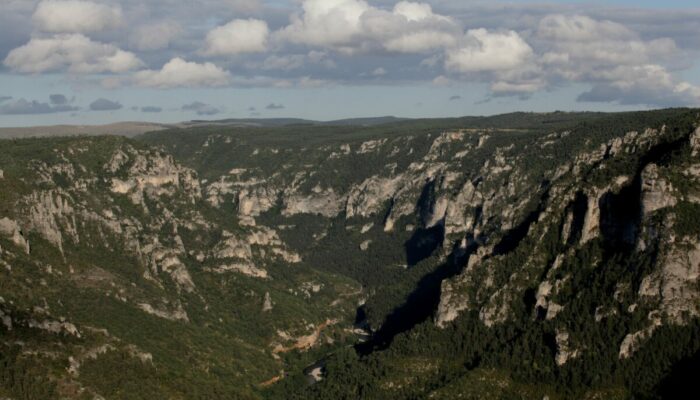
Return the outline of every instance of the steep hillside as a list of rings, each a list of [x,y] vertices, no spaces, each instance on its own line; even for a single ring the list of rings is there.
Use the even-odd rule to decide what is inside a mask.
[[[12,398],[414,398],[500,398],[520,395],[529,398],[661,397],[696,366],[700,339],[700,224],[700,117],[695,109],[607,115],[595,113],[511,114],[497,117],[406,121],[375,126],[197,127],[156,132],[132,139],[113,137],[36,139],[0,142],[0,391],[0,396]]]

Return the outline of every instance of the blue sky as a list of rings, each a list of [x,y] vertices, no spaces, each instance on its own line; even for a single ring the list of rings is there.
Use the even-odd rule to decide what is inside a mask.
[[[695,1],[521,1],[499,2],[446,0],[424,1],[304,0],[296,2],[253,0],[156,0],[145,3],[136,0],[102,1],[74,0],[11,0],[0,2],[0,127],[54,124],[100,124],[127,120],[173,122],[195,119],[297,117],[324,120],[364,116],[438,117],[494,114],[513,111],[594,110],[610,111],[700,105],[700,8]]]

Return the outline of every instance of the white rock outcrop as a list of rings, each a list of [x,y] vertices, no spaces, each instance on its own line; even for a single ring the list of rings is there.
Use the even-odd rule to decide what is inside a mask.
[[[648,215],[658,210],[669,207],[675,206],[677,202],[672,185],[666,180],[660,177],[659,168],[656,164],[649,164],[642,172],[642,208],[644,215]]]
[[[557,346],[557,352],[555,357],[555,361],[558,366],[561,366],[565,364],[571,359],[576,358],[580,355],[580,351],[571,347],[569,333],[563,330],[558,330],[555,337]]]
[[[30,254],[30,246],[28,240],[25,239],[19,226],[17,222],[6,217],[0,219],[0,235],[7,237],[17,246],[21,248],[26,254]]]
[[[402,176],[398,176],[391,178],[386,178],[378,176],[374,176],[353,187],[350,191],[345,208],[347,219],[355,216],[368,217],[380,212],[385,205],[397,191],[402,180]]]
[[[306,195],[296,193],[285,197],[284,202],[285,207],[281,214],[285,216],[290,216],[298,214],[307,214],[320,215],[328,218],[337,216],[341,211],[346,201],[346,196],[336,194],[332,188],[328,188],[324,190]]]

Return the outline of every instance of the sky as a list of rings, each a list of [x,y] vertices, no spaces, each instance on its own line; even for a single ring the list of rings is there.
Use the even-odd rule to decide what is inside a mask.
[[[442,117],[497,114],[515,111],[595,110],[614,111],[700,105],[700,4],[697,0],[527,1],[434,0],[412,1],[363,0],[0,0],[0,127],[63,124],[101,124],[122,121],[177,122],[198,119],[299,117],[319,120],[390,115],[405,117]]]

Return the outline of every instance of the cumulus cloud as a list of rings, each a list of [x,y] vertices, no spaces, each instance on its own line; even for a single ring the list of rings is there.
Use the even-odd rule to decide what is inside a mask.
[[[272,54],[265,59],[260,66],[263,70],[276,70],[289,71],[299,69],[307,65],[319,65],[329,69],[337,67],[336,63],[330,58],[327,52],[313,50],[306,54],[292,54],[282,55]]]
[[[4,64],[13,70],[24,73],[39,73],[44,72],[66,70],[72,73],[84,73],[84,74],[109,72],[114,73],[122,73],[139,67],[142,63],[133,53],[122,50],[113,45],[96,42],[81,34],[62,34],[47,38],[33,38],[26,44],[11,51],[5,59]]]
[[[581,94],[577,100],[584,102],[614,102],[625,105],[644,104],[654,106],[669,106],[696,105],[700,104],[700,87],[684,82],[677,82],[673,77],[664,67],[657,65],[644,65],[628,67],[621,66],[608,73],[615,77],[608,82],[596,84],[591,90]]]
[[[370,7],[367,2],[360,0],[305,0],[302,5],[303,11],[300,15],[296,14],[291,17],[291,24],[281,31],[283,37],[291,42],[322,46],[345,45],[351,44],[354,37],[359,36],[361,32],[361,17]]]
[[[161,107],[153,106],[145,106],[140,108],[140,111],[144,113],[158,113],[162,112],[162,108]]]
[[[95,111],[112,111],[121,109],[124,107],[118,102],[102,98],[99,98],[91,103],[89,106],[90,110]]]
[[[285,106],[281,104],[271,103],[266,106],[267,111],[268,110],[280,110],[285,108]]]
[[[173,21],[160,21],[162,22],[150,23],[136,28],[129,37],[129,44],[140,51],[153,51],[168,48],[177,37],[183,33],[183,28],[177,23]]]
[[[609,21],[598,21],[586,16],[578,15],[574,16],[556,15],[550,15],[542,19],[536,32],[536,38],[544,43],[543,62],[555,68],[559,74],[570,79],[576,79],[603,67],[607,67],[623,65],[637,65],[647,63],[653,59],[662,59],[676,54],[678,50],[674,41],[668,38],[660,38],[647,41],[643,40],[634,32],[621,24]]]
[[[64,105],[69,103],[69,100],[65,95],[61,94],[51,94],[49,97],[51,104],[58,105]]]
[[[298,69],[304,66],[305,62],[305,56],[297,54],[279,56],[274,54],[267,57],[263,62],[261,67],[265,70],[291,70]]]
[[[197,101],[187,104],[182,106],[182,111],[189,111],[194,112],[200,116],[208,116],[215,115],[221,113],[220,109],[214,106],[204,103]]]
[[[134,80],[137,85],[165,89],[179,87],[200,87],[198,86],[211,87],[224,86],[230,83],[231,77],[229,72],[209,62],[201,63],[189,62],[181,58],[174,58],[167,63],[159,70],[145,70],[137,72],[134,76]]]
[[[244,53],[254,53],[266,51],[269,30],[266,22],[261,20],[253,19],[241,20],[243,19],[236,19],[225,25],[215,28],[207,34],[206,40],[206,44],[203,54],[211,56],[232,55]]]
[[[163,89],[182,87],[218,87],[233,84],[250,87],[314,87],[341,82],[346,85],[369,79],[390,84],[417,80],[445,87],[460,81],[481,83],[489,89],[488,97],[511,96],[524,99],[541,90],[556,90],[571,83],[589,87],[577,100],[663,106],[699,104],[698,85],[682,81],[680,72],[691,68],[698,53],[698,10],[614,9],[604,6],[515,4],[505,8],[477,2],[468,6],[458,1],[308,0],[285,1],[283,7],[262,7],[262,0],[198,0],[191,2],[138,2],[134,0],[36,0],[0,2],[0,52],[5,66],[12,72],[28,73],[69,72],[71,81],[82,75],[91,75],[85,80],[109,88],[134,85]],[[227,70],[233,61],[230,56],[236,56],[236,80]],[[223,24],[207,32],[213,14]],[[292,13],[285,24],[281,19],[290,8]],[[61,105],[48,100],[49,107]]]
[[[363,28],[373,40],[379,41],[385,50],[404,53],[418,53],[429,52],[456,45],[461,30],[453,20],[447,17],[433,13],[431,6],[427,4],[402,1],[397,3],[392,11],[388,12],[372,8],[363,15]]]
[[[371,6],[364,0],[305,0],[302,5],[303,12],[292,16],[289,25],[281,30],[278,34],[282,39],[294,43],[327,47],[346,52],[351,52],[363,49],[367,50],[377,48],[395,52],[413,53],[431,51],[455,44],[458,28],[456,23],[449,18],[435,14],[429,4],[401,1],[390,11]]]
[[[0,96],[0,102],[2,102],[12,99],[12,96]]]
[[[467,31],[462,43],[458,48],[450,50],[446,53],[445,65],[448,70],[464,73],[498,71],[515,69],[526,63],[533,55],[533,49],[515,31],[501,32],[490,32],[485,29],[475,29]]]
[[[383,68],[383,67],[379,67],[372,71],[371,75],[376,77],[380,77],[386,75],[387,73],[386,69]]]
[[[80,0],[46,0],[39,3],[32,18],[35,25],[44,32],[59,33],[83,33],[100,31],[108,28],[112,28],[117,26],[121,23],[122,15],[121,9],[117,6],[113,6]]]
[[[23,98],[18,99],[14,101],[9,101],[12,97],[0,97],[0,115],[19,115],[42,114],[48,114],[75,111],[79,108],[66,104],[57,104],[52,101],[51,103],[35,101],[35,100],[28,101]]]
[[[660,106],[694,105],[700,103],[700,88],[685,82],[679,81],[662,65],[662,61],[677,58],[681,52],[671,38],[642,39],[636,32],[619,23],[603,20],[595,20],[587,16],[579,15],[548,15],[540,21],[535,37],[541,44],[543,54],[541,58],[542,67],[550,80],[591,83],[593,88],[577,97],[579,101],[600,102],[617,102],[621,104],[642,104]]]

